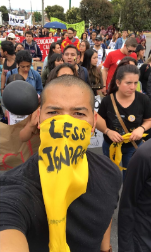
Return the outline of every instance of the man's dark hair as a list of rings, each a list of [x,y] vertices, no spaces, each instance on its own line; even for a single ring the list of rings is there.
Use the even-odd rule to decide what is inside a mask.
[[[2,41],[1,43],[1,47],[4,53],[5,52],[6,52],[10,55],[14,55],[15,53],[15,49],[13,43],[10,41]]]
[[[71,26],[70,28],[67,29],[70,30],[74,32],[74,30]]]
[[[76,46],[75,48],[75,46],[71,44],[72,45],[67,45],[64,49],[63,54],[64,54],[66,50],[71,48],[76,50],[76,51],[78,55],[78,50]]]
[[[16,55],[16,62],[18,65],[22,62],[24,61],[27,62],[32,63],[32,57],[29,52],[28,50],[23,50],[19,51]]]
[[[25,81],[24,77],[22,75],[18,74],[14,74],[10,75],[7,81],[7,84],[11,83],[13,81],[17,80],[21,80]]]
[[[94,32],[97,36],[97,32],[96,31],[92,31],[92,35]]]
[[[94,109],[95,99],[94,94],[92,89],[88,84],[78,77],[77,77],[73,75],[63,75],[54,79],[45,86],[41,94],[41,107],[42,107],[45,101],[45,93],[48,87],[49,88],[51,86],[56,85],[60,85],[67,86],[72,88],[73,85],[78,86],[89,91],[90,95],[90,105],[91,103],[92,110],[94,113]]]
[[[32,31],[27,31],[25,34],[25,38],[26,36],[27,35],[31,35],[33,38],[33,34]]]
[[[126,46],[129,47],[131,46],[132,47],[136,48],[137,46],[137,42],[135,38],[130,37],[130,38],[127,39],[125,43]]]

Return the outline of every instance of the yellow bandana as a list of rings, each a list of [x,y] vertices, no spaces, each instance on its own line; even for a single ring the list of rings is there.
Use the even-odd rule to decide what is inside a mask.
[[[111,161],[115,163],[119,168],[122,172],[122,170],[126,170],[128,168],[121,167],[120,164],[122,157],[122,153],[121,148],[123,143],[127,143],[130,142],[129,139],[132,133],[128,133],[124,135],[122,135],[122,136],[124,140],[123,142],[116,143],[112,143],[109,149],[109,153]],[[148,134],[143,134],[143,137],[146,137],[147,135]]]
[[[88,178],[88,164],[85,152],[90,142],[92,126],[84,120],[76,119],[68,115],[60,115],[48,119],[41,123],[40,128],[40,134],[41,144],[39,148],[39,170],[42,189],[43,196],[47,217],[49,228],[49,251],[54,252],[69,252],[70,249],[66,242],[66,216],[69,205],[82,194],[86,193]]]

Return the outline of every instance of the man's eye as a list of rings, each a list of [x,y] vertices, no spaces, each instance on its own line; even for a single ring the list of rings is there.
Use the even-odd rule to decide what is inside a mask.
[[[76,112],[75,115],[81,116],[85,116],[85,114],[78,112]]]
[[[47,112],[47,114],[56,114],[58,112],[56,111],[51,111]]]

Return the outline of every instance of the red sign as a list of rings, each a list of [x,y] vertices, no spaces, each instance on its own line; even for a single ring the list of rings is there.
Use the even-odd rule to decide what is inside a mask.
[[[37,43],[41,51],[42,55],[42,61],[44,61],[45,57],[48,55],[49,51],[49,50],[51,43],[56,42],[61,38],[57,37],[51,37],[53,38],[47,37],[41,37],[43,38],[37,37],[39,38],[33,38]],[[16,36],[16,42],[18,43],[22,43],[25,38],[26,37],[20,36]]]

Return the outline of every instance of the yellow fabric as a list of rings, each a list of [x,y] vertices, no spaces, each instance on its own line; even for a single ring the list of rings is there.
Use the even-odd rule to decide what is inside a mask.
[[[130,142],[129,139],[132,133],[128,133],[122,136],[124,140],[123,142],[116,143],[112,143],[109,149],[109,153],[111,161],[115,163],[119,168],[121,170],[126,170],[127,168],[122,167],[121,168],[120,163],[122,159],[122,153],[121,148],[123,143],[127,143]],[[148,134],[143,134],[143,137],[146,137],[147,135]]]
[[[82,194],[86,193],[88,178],[88,165],[87,158],[85,153],[88,145],[89,145],[91,136],[91,125],[85,121],[78,119],[76,119],[68,115],[60,115],[46,120],[40,124],[40,134],[41,144],[39,148],[39,170],[42,190],[49,228],[49,252],[69,252],[70,249],[66,242],[66,219],[67,209],[72,202]]]

